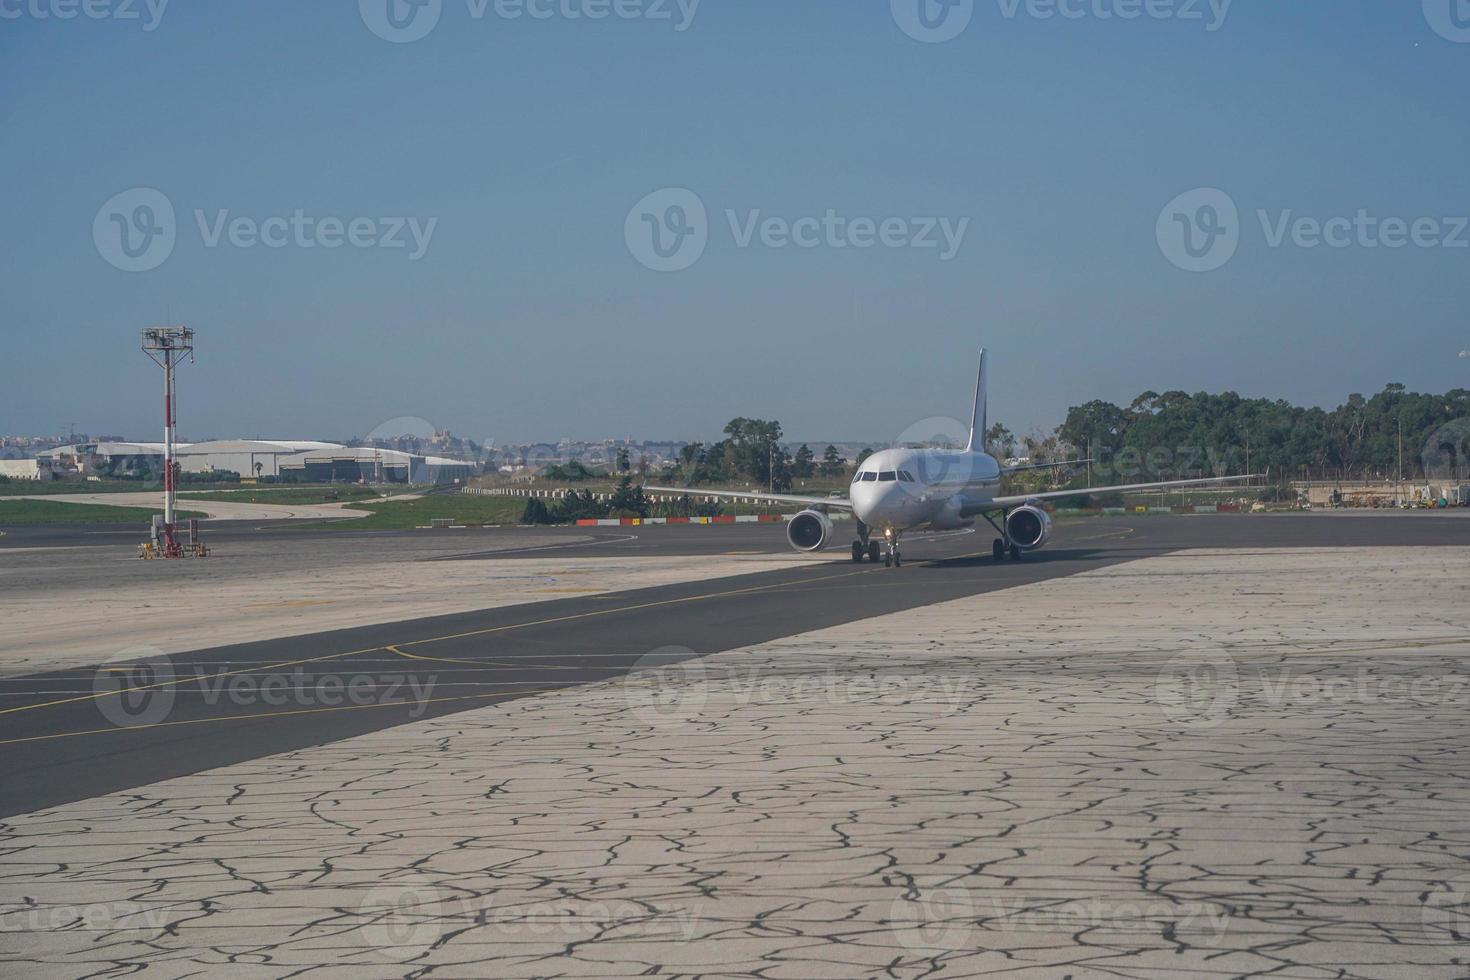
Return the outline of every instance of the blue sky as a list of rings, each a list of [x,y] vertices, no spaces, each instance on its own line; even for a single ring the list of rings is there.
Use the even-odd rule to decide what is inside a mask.
[[[1455,217],[1468,215],[1470,30],[1427,2],[1235,0],[1221,22],[1206,2],[1154,0],[1167,16],[1119,18],[1131,0],[1072,0],[1068,19],[1006,0],[976,0],[969,25],[952,40],[930,44],[905,34],[903,0],[702,0],[690,21],[673,0],[619,0],[627,17],[570,18],[598,0],[555,0],[548,18],[506,17],[474,0],[446,0],[426,37],[392,44],[367,26],[389,0],[167,4],[155,25],[145,1],[91,0],[108,17],[56,19],[55,0],[0,0],[0,136],[9,173],[0,200],[0,312],[8,355],[0,365],[0,432],[83,430],[153,437],[160,412],[156,372],[136,346],[139,328],[171,320],[199,331],[198,361],[181,376],[181,431],[190,436],[335,437],[369,432],[388,419],[414,415],[476,439],[643,437],[712,438],[733,415],[778,417],[795,439],[890,439],[921,418],[967,413],[977,347],[993,350],[991,415],[1019,431],[1059,423],[1067,406],[1098,397],[1125,403],[1143,389],[1227,390],[1326,405],[1395,380],[1424,391],[1470,386],[1470,247]],[[1235,252],[1210,272],[1187,271],[1171,259],[1169,202],[1200,187],[1222,190],[1238,211]],[[705,210],[703,253],[679,272],[646,268],[635,231],[664,222],[667,188],[688,189]],[[144,271],[125,271],[118,235],[137,216],[138,187],[157,190],[174,210],[171,253]],[[1419,242],[1389,249],[1373,231],[1314,246],[1310,226],[1271,242],[1281,220],[1352,218],[1360,213],[1419,225]],[[782,246],[781,228],[831,211],[844,231]],[[940,219],[965,230],[957,249],[912,247]],[[852,232],[893,219],[891,245]],[[1174,213],[1202,222],[1195,197]],[[282,230],[299,210],[302,235]]]

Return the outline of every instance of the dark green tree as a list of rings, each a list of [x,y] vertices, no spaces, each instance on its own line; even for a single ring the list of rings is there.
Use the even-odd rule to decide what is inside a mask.
[[[631,476],[624,475],[613,493],[609,505],[611,513],[620,517],[648,517],[650,512],[650,504],[641,485],[637,486],[633,485]]]
[[[543,501],[539,498],[532,497],[528,499],[522,513],[520,523],[524,525],[548,525],[554,523],[553,516]]]
[[[1003,460],[1014,456],[1016,443],[1015,437],[1007,427],[997,421],[986,430],[986,445],[990,454]]]
[[[792,466],[792,475],[797,479],[808,479],[815,475],[814,452],[804,443],[796,452]]]
[[[845,469],[846,461],[842,458],[834,445],[828,445],[824,452],[820,470],[821,474],[825,477],[837,477],[842,475]]]
[[[724,452],[727,473],[732,476],[744,476],[759,484],[767,483],[770,479],[771,458],[778,452],[782,431],[780,422],[742,418],[731,420],[724,429],[728,437]]]

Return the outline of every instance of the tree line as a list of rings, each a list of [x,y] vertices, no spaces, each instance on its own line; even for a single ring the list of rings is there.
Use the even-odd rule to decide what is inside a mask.
[[[1459,388],[1440,395],[1408,392],[1403,384],[1391,384],[1370,397],[1355,393],[1335,409],[1295,406],[1284,400],[1246,399],[1235,393],[1143,392],[1125,408],[1099,399],[1070,409],[1063,424],[1055,430],[1055,449],[1068,449],[1091,457],[1125,475],[1170,476],[1197,473],[1204,475],[1268,471],[1284,480],[1303,477],[1351,480],[1394,479],[1401,471],[1405,480],[1464,475],[1470,459],[1470,391]]]

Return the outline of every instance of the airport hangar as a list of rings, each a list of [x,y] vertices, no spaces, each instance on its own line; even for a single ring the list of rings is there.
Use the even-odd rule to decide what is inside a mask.
[[[349,447],[333,443],[296,440],[219,440],[176,445],[175,451],[181,470],[187,474],[236,473],[246,479],[271,477],[283,482],[323,483],[352,482],[435,484],[450,483],[479,475],[480,467],[473,462],[372,447]],[[130,472],[157,472],[162,470],[164,450],[162,443],[102,442],[63,446],[38,454],[38,460],[56,476]]]

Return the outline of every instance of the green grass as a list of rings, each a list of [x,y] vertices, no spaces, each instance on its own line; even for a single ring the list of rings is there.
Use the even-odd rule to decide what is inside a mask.
[[[252,487],[231,491],[179,491],[180,499],[233,503],[250,503],[283,505],[333,503],[337,502],[381,499],[385,494],[374,488],[351,485],[336,487]]]
[[[150,508],[124,507],[45,500],[0,500],[0,526],[11,526],[57,524],[136,524],[145,529],[157,511]],[[176,515],[180,521],[206,516],[200,512],[178,511]]]
[[[135,492],[157,489],[161,492],[161,485],[145,483],[141,481],[38,481],[13,479],[7,482],[0,482],[0,497],[15,496],[56,495],[102,493]]]
[[[40,481],[13,480],[0,483],[0,498],[17,496],[56,495],[144,492],[162,493],[162,483],[155,481],[127,481],[105,480],[98,481],[66,480]],[[238,484],[207,483],[203,484],[185,484],[206,491],[234,486]]]
[[[356,504],[352,509],[371,511],[371,517],[324,523],[295,524],[290,527],[322,528],[327,527],[343,530],[397,530],[429,526],[435,519],[450,519],[465,525],[498,525],[518,523],[525,507],[525,499],[475,496],[459,494],[441,494],[414,500]]]

